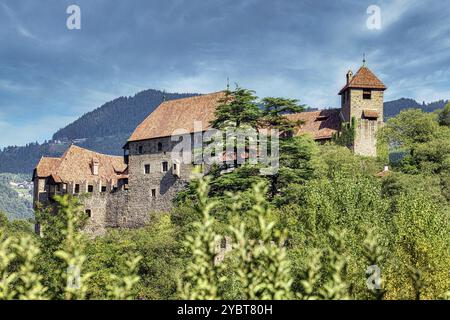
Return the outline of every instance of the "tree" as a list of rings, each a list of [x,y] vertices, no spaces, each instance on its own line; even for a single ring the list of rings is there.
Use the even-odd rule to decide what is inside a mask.
[[[234,91],[226,90],[224,98],[220,100],[215,112],[215,118],[211,123],[214,129],[223,129],[231,127],[236,128],[240,128],[248,126],[256,128],[262,115],[261,109],[259,107],[257,101],[257,96],[254,95],[254,91],[242,88],[237,85]]]
[[[379,132],[379,138],[384,140],[391,144],[398,145],[410,149],[414,147],[418,143],[426,143],[439,136],[438,135],[439,126],[435,119],[435,115],[426,113],[418,109],[410,109],[408,110],[401,111],[399,115],[388,120],[383,128]]]
[[[439,114],[439,124],[442,126],[446,126],[450,127],[450,102],[448,102],[444,108]]]
[[[291,136],[295,126],[301,124],[301,123],[289,120],[286,116],[287,114],[298,113],[304,111],[305,105],[298,105],[298,100],[294,99],[277,98],[271,97],[267,97],[262,100],[263,108],[263,116],[262,121],[265,127],[276,129],[285,136]]]
[[[396,117],[388,120],[386,124],[379,132],[379,139],[385,141],[393,148],[399,149],[404,152],[403,158],[396,164],[403,172],[415,174],[424,173],[438,174],[450,171],[450,127],[440,126],[434,114],[428,114],[418,110],[403,111]]]

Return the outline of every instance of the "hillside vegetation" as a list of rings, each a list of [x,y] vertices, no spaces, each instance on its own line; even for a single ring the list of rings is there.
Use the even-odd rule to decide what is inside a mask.
[[[29,175],[24,175],[6,174],[0,174],[0,211],[3,211],[10,220],[21,219],[29,219],[34,217],[32,205],[32,190],[28,189],[31,187],[31,179]],[[26,184],[25,187],[21,185],[17,187],[17,184]]]
[[[285,137],[280,140],[279,171],[272,175],[260,175],[261,165],[243,164],[226,175],[217,164],[203,177],[197,167],[190,184],[178,196],[171,212],[150,212],[152,222],[144,228],[130,230],[112,229],[103,237],[89,239],[78,231],[87,218],[76,198],[68,196],[54,198],[60,210],[57,216],[46,210],[39,211],[36,217],[46,231],[42,237],[31,236],[28,225],[9,221],[0,215],[0,256],[6,257],[0,267],[0,276],[6,280],[0,288],[0,299],[291,299],[323,299],[332,300],[355,299],[450,299],[450,280],[448,276],[450,236],[450,104],[436,113],[425,113],[420,110],[408,110],[389,120],[379,134],[380,150],[391,144],[403,149],[404,156],[387,174],[376,175],[387,162],[387,154],[381,153],[379,158],[360,157],[333,142],[321,146],[307,136]],[[258,109],[252,92],[240,88],[231,106],[223,105],[218,108],[215,126],[239,129],[267,121],[289,129],[281,114],[285,108],[299,108],[295,100],[267,99],[263,110]],[[216,263],[216,244],[222,244],[225,235],[230,238],[232,247],[221,263]],[[69,281],[74,275],[71,270],[81,271],[81,286],[73,287]]]

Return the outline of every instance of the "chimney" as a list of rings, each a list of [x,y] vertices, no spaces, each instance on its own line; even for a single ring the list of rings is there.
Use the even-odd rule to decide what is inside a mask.
[[[347,85],[349,84],[353,77],[353,73],[350,69],[347,73],[346,77],[347,79]]]
[[[99,160],[95,158],[93,158],[92,161],[92,174],[96,176],[99,174]]]

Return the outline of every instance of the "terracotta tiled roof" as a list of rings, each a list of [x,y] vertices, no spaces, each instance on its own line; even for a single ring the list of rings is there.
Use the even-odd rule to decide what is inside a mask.
[[[354,88],[365,89],[363,88],[371,89],[375,89],[386,90],[387,88],[375,75],[370,69],[363,65],[352,78],[350,82],[343,87],[339,93],[342,94],[346,89],[350,88]]]
[[[38,164],[36,168],[35,175],[40,178],[47,177],[51,177],[56,182],[80,182],[109,181],[127,177],[127,167],[124,162],[123,157],[106,155],[95,152],[73,145],[66,150],[61,158],[49,158],[43,157]],[[92,166],[93,162],[98,163],[98,175],[93,175],[92,170]]]
[[[215,93],[192,97],[168,101],[164,102],[147,117],[135,130],[128,141],[136,141],[171,136],[174,131],[178,129],[182,129],[186,130],[190,133],[194,132],[194,121],[198,121],[202,123],[202,131],[206,130],[210,128],[210,123],[214,118],[215,109],[219,101],[225,96],[225,91]]]
[[[294,129],[294,135],[308,134],[312,135],[314,139],[318,140],[325,139],[329,139],[339,130],[341,121],[340,116],[340,109],[331,109],[327,110],[322,110],[309,112],[305,112],[286,115],[290,121],[300,121],[304,123]]]
[[[46,157],[42,157],[39,162],[36,168],[36,173],[38,177],[47,177],[51,175],[54,169],[58,166],[60,162],[60,158]]]

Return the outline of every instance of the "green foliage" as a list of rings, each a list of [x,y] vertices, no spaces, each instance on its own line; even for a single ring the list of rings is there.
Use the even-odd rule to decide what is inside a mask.
[[[305,107],[304,105],[299,105],[297,100],[293,99],[277,98],[271,97],[267,97],[262,100],[263,108],[263,116],[262,121],[265,126],[279,130],[279,132],[284,134],[286,136],[291,136],[292,133],[295,126],[302,123],[290,121],[286,116],[286,114],[298,113],[304,111]]]
[[[392,261],[387,272],[388,278],[386,282],[387,297],[391,299],[415,298],[420,287],[420,297],[424,299],[431,299],[442,295],[450,286],[450,281],[448,277],[448,265],[449,261],[448,248],[450,244],[449,209],[446,203],[440,202],[430,195],[412,190],[403,193],[393,199],[392,210],[394,228],[395,232],[392,237]],[[418,285],[419,278],[422,285]]]
[[[395,166],[406,173],[413,174],[418,174],[422,173],[429,174],[447,174],[450,170],[450,126],[442,125],[438,121],[436,114],[426,114],[419,110],[408,110],[400,112],[400,115],[389,120],[379,133],[379,140],[389,144],[394,150],[401,150],[405,155]],[[440,114],[445,114],[445,109]]]
[[[214,219],[210,214],[211,209],[218,203],[208,200],[208,182],[204,179],[198,179],[197,193],[198,203],[196,207],[196,211],[202,214],[202,220],[194,222],[195,233],[187,236],[185,245],[190,251],[192,255],[192,259],[187,266],[182,281],[179,285],[179,292],[182,299],[195,300],[193,299],[211,300],[219,298],[218,293],[218,286],[219,282],[225,279],[218,277],[224,265],[215,262],[216,253],[216,243],[220,240],[220,236],[215,233],[213,227]],[[198,170],[195,174],[199,174]]]
[[[128,269],[126,274],[120,276],[113,274],[109,275],[114,283],[108,287],[108,298],[115,300],[132,300],[134,297],[133,289],[140,280],[140,278],[137,274],[138,265],[142,257],[138,256],[132,260],[125,263]]]
[[[143,228],[137,229],[116,229],[108,231],[106,235],[90,240],[86,245],[85,253],[88,258],[85,264],[85,270],[93,274],[87,284],[88,288],[87,297],[91,299],[108,299],[108,287],[114,286],[117,282],[111,278],[112,274],[122,277],[130,275],[130,270],[127,265],[137,257],[142,257],[137,266],[136,273],[140,280],[134,287],[132,293],[135,298],[148,300],[161,299],[173,299],[177,289],[177,282],[181,273],[181,265],[182,255],[180,251],[181,246],[178,240],[178,232],[168,214],[162,214],[154,217],[151,224]]]
[[[239,262],[240,267],[237,271],[243,289],[242,294],[242,298],[251,300],[260,299],[266,300],[269,299],[290,299],[292,296],[291,288],[292,280],[290,273],[290,264],[284,247],[284,234],[275,228],[275,222],[271,218],[270,208],[266,200],[267,188],[262,184],[256,184],[253,188],[253,199],[254,205],[245,215],[254,222],[249,224],[242,221],[236,226],[232,226],[231,230],[234,235],[235,243],[235,248],[238,252]],[[248,229],[252,224],[256,226],[256,237],[252,239],[250,235],[253,233]]]
[[[236,262],[231,258],[219,263],[216,259],[218,253],[216,247],[221,238],[214,230],[215,219],[210,215],[211,209],[219,203],[208,199],[208,178],[198,180],[197,190],[198,202],[196,210],[202,213],[202,220],[195,222],[193,234],[189,234],[185,244],[192,256],[188,264],[182,281],[179,286],[180,296],[185,299],[219,299],[230,295],[221,290],[219,284],[225,282],[235,275],[239,277],[238,287],[243,290],[231,298],[233,298],[256,299],[287,299],[291,296],[290,287],[292,282],[289,272],[289,263],[287,259],[285,248],[279,247],[273,241],[278,239],[279,246],[283,244],[281,233],[274,229],[275,223],[270,220],[271,216],[265,195],[267,191],[262,184],[254,185],[253,190],[253,207],[246,213],[252,221],[248,224],[243,222],[231,227],[229,231],[234,235],[235,242],[234,249],[238,252],[235,256]],[[241,197],[234,197],[236,204],[231,210],[234,215],[241,209]],[[257,237],[252,239],[253,234]],[[229,270],[225,274],[224,270]]]
[[[58,213],[66,218],[67,223],[64,229],[61,230],[61,234],[65,237],[61,249],[55,252],[55,256],[59,258],[63,261],[63,267],[61,271],[64,270],[61,275],[66,284],[64,290],[64,298],[67,300],[76,300],[85,299],[86,293],[88,289],[86,283],[91,275],[90,273],[81,274],[86,257],[83,253],[85,245],[81,234],[77,232],[77,228],[82,222],[82,214],[81,207],[77,199],[66,195],[62,196],[55,196],[55,200],[58,205]]]
[[[382,266],[386,256],[385,249],[382,243],[378,233],[373,229],[368,229],[366,238],[364,242],[364,254],[367,261],[367,265],[370,267],[373,266],[378,268]],[[372,284],[374,285],[374,289],[368,289],[372,297],[377,300],[382,300],[385,293],[383,286],[383,280],[380,274],[380,280],[375,279]],[[375,287],[378,286],[379,288]]]
[[[350,122],[345,122],[341,124],[341,127],[339,132],[333,135],[333,141],[338,145],[348,147],[350,148],[353,147],[356,134],[356,120],[353,116]]]
[[[388,120],[380,132],[379,137],[391,144],[399,144],[407,148],[413,147],[417,143],[424,143],[438,137],[438,130],[439,126],[435,119],[435,115],[425,113],[417,109],[404,110],[396,117]]]
[[[441,126],[445,126],[450,127],[450,102],[448,102],[441,112],[439,114],[439,123]]]
[[[220,101],[218,106],[216,107],[215,118],[211,123],[214,128],[220,129],[224,129],[228,127],[239,128],[246,125],[256,128],[259,121],[262,115],[262,113],[256,101],[257,97],[254,95],[254,91],[245,89],[238,86],[237,85],[234,91],[227,90],[224,98]]]
[[[27,235],[20,238],[4,237],[0,229],[0,300],[9,300],[13,299],[28,300],[39,300],[46,299],[46,293],[47,289],[41,284],[42,276],[36,273],[34,266],[35,260],[40,251],[33,238]]]

